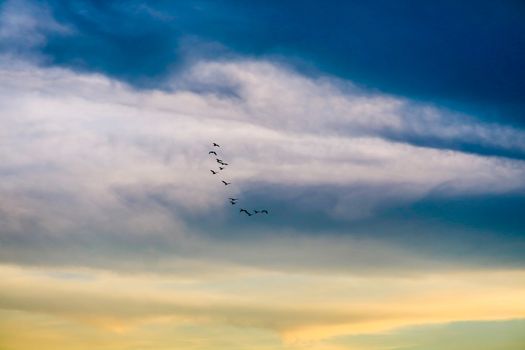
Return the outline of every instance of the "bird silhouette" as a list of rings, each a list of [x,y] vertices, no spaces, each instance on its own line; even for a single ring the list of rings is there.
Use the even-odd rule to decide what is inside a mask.
[[[210,155],[214,155],[216,158],[216,162],[220,164],[219,169],[220,170],[210,170],[210,172],[214,175],[218,174],[218,172],[224,170],[226,166],[230,165],[217,157],[217,152],[213,150],[212,150],[207,153]],[[254,208],[253,212],[249,212],[249,211],[243,208],[242,208],[238,211],[241,213],[245,212],[244,213],[249,216],[251,216],[257,214],[266,214],[268,215],[269,213],[267,209],[259,210],[255,210]],[[239,199],[235,198],[230,197],[228,199],[231,205],[236,205],[238,200]],[[231,183],[224,180],[220,181],[226,186],[230,185]],[[220,145],[214,142],[212,142],[213,147],[220,147]]]
[[[240,212],[245,212],[248,216],[252,216],[254,214],[249,213],[246,209],[240,209],[239,213]]]

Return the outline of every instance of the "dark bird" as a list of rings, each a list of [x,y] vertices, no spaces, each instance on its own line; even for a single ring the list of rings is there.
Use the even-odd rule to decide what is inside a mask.
[[[226,168],[222,167],[219,167],[220,170],[224,170]]]
[[[257,214],[260,212],[258,210],[254,210],[254,213]]]
[[[220,159],[216,158],[217,163],[223,164],[222,163],[224,162]]]
[[[230,198],[232,197],[228,198],[230,201],[235,201],[239,199],[235,198]]]
[[[209,154],[213,154],[216,155],[218,154],[214,151],[210,151]]]
[[[221,146],[216,143],[213,143],[213,146],[215,147],[219,147]]]
[[[226,186],[230,184],[232,183],[230,181],[229,183],[223,180],[222,181],[221,179],[222,183],[224,183],[225,187]]]
[[[221,161],[220,165],[221,164],[227,166],[228,164],[229,163],[225,163]]]
[[[252,216],[254,214],[249,213],[248,211],[244,209],[240,209],[240,212],[245,212],[248,216]]]
[[[266,210],[262,210],[261,213],[269,214],[267,213],[269,212],[265,209]]]
[[[211,171],[213,175],[217,174],[217,172],[213,170],[209,170]]]

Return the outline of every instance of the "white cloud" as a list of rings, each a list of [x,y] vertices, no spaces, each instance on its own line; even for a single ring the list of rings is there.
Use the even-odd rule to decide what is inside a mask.
[[[384,129],[423,133],[441,138],[466,138],[503,147],[522,147],[522,132],[504,127],[494,128],[468,120],[462,124],[457,116],[392,97],[368,93],[326,78],[314,80],[267,62],[240,61],[199,63],[174,78],[175,92],[137,90],[103,76],[81,74],[63,69],[38,67],[4,60],[0,67],[0,106],[2,113],[0,120],[0,180],[2,234],[6,240],[16,241],[19,247],[39,235],[43,237],[68,237],[77,248],[87,241],[100,246],[124,244],[123,237],[133,237],[146,246],[130,248],[130,256],[136,253],[154,257],[156,251],[188,244],[200,244],[207,249],[210,245],[193,241],[187,220],[199,220],[206,214],[215,216],[219,222],[230,206],[224,199],[230,194],[237,196],[262,184],[283,188],[292,186],[300,191],[317,186],[329,186],[340,189],[328,210],[334,218],[350,220],[373,216],[377,208],[414,201],[443,186],[445,195],[497,193],[522,190],[525,184],[525,164],[521,161],[414,146],[381,138]],[[221,143],[221,156],[232,164],[223,175],[234,184],[226,189],[208,170],[217,164],[207,154],[211,140]],[[207,93],[196,93],[191,86],[212,86]],[[4,259],[16,259],[17,251],[4,252]],[[449,116],[457,128],[446,127]],[[219,249],[227,257],[235,262],[235,256]],[[51,252],[53,243],[42,243]],[[423,121],[417,117],[425,110]]]

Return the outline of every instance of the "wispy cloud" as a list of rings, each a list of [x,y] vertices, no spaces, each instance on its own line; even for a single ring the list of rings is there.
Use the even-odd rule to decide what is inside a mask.
[[[92,270],[83,270],[80,274],[91,278],[75,279],[56,278],[56,273],[44,275],[37,269],[1,268],[3,276],[0,307],[5,310],[51,315],[82,324],[92,324],[108,332],[123,331],[131,334],[161,319],[177,328],[183,325],[211,325],[261,329],[274,333],[288,342],[305,342],[331,338],[341,335],[374,333],[408,325],[427,323],[442,323],[465,319],[465,315],[474,320],[507,319],[523,316],[525,305],[521,297],[523,290],[523,272],[453,273],[430,275],[420,279],[377,277],[310,276],[301,274],[284,275],[253,271],[249,274],[194,281],[145,275],[123,276]],[[384,289],[385,282],[390,286],[388,291]],[[473,286],[477,293],[471,294]]]
[[[403,135],[421,131],[443,139],[470,138],[471,142],[484,143],[486,133],[497,147],[521,147],[521,131],[507,128],[504,133],[515,136],[513,142],[488,126],[466,119],[451,137],[443,126],[449,118],[458,124],[456,115],[396,98],[363,91],[329,79],[313,80],[268,62],[239,61],[201,63],[173,79],[175,91],[139,91],[100,75],[87,75],[61,69],[45,69],[22,63],[14,65],[4,60],[1,72],[2,140],[1,192],[3,199],[0,209],[4,247],[1,256],[4,261],[49,262],[67,264],[70,258],[84,264],[124,266],[140,255],[151,262],[175,249],[180,254],[201,252],[197,260],[208,255],[220,260],[243,264],[249,262],[241,252],[252,244],[248,240],[234,252],[218,244],[217,257],[207,251],[212,245],[205,236],[225,235],[235,248],[235,238],[243,231],[275,236],[286,232],[297,237],[315,229],[315,220],[325,223],[327,228],[337,223],[371,220],[383,211],[416,202],[432,194],[452,198],[469,194],[488,195],[523,192],[525,167],[523,161],[413,145],[383,137],[385,129],[396,129]],[[254,223],[251,228],[230,215],[223,189],[209,173],[209,167],[214,166],[207,153],[211,140],[222,141],[224,155],[232,165],[224,174],[234,182],[232,193],[243,198],[247,204],[258,202],[273,204],[281,227]],[[288,260],[271,247],[280,241],[269,241],[267,259],[250,262],[260,267],[279,260],[282,267],[296,260],[308,265],[307,253]],[[381,235],[367,240],[369,256],[395,256],[396,247],[382,248]],[[335,252],[341,240],[326,245],[315,262],[320,264]],[[235,94],[214,93],[214,86],[221,86],[227,76],[226,85],[235,87]],[[378,230],[396,236],[402,235],[403,226],[383,227]],[[386,267],[392,263],[408,266],[401,258],[376,260]],[[193,82],[213,87],[205,93],[191,90]],[[367,265],[376,266],[372,258],[357,254]],[[415,117],[423,109],[431,116],[420,121]],[[110,260],[118,251],[123,264]],[[345,245],[363,244],[349,238]],[[305,212],[312,220],[301,224]],[[344,258],[352,249],[334,255]],[[94,256],[84,249],[88,246],[95,251]],[[56,250],[72,253],[56,256]],[[292,238],[285,246],[294,246]],[[39,245],[38,254],[31,253]]]
[[[19,1],[9,0],[4,2],[0,7],[0,50],[5,54],[7,53],[19,58],[42,60],[43,56],[40,51],[47,41],[47,35],[55,34],[66,35],[73,33],[71,28],[57,22],[53,17],[49,8],[43,3],[37,3],[25,0]]]

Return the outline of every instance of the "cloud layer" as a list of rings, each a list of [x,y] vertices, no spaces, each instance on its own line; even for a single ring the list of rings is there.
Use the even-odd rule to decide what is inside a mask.
[[[144,266],[175,253],[183,259],[217,259],[225,263],[265,265],[282,268],[306,266],[339,269],[347,260],[357,267],[408,266],[419,250],[432,250],[442,241],[454,247],[448,252],[434,251],[427,267],[451,256],[461,260],[472,255],[485,260],[489,250],[491,264],[521,264],[518,253],[524,242],[513,210],[494,220],[492,229],[483,229],[483,242],[472,233],[477,230],[468,213],[458,212],[468,225],[447,226],[446,217],[432,225],[416,206],[431,200],[444,203],[471,196],[486,197],[523,196],[525,164],[518,159],[482,155],[400,141],[414,137],[431,137],[453,143],[464,141],[498,149],[524,150],[522,130],[477,123],[447,111],[393,97],[364,91],[330,78],[310,79],[272,62],[246,61],[200,62],[172,78],[173,92],[138,90],[103,76],[80,74],[65,69],[46,69],[7,60],[2,65],[2,127],[1,208],[3,249],[0,255],[4,261],[69,264],[72,258],[79,264],[136,266],[130,260],[148,261]],[[266,221],[257,219],[249,222],[238,216],[225,200],[227,193],[241,197],[244,206],[271,206],[273,213]],[[211,140],[221,142],[223,155],[231,164],[223,174],[234,182],[229,193],[209,171],[215,161],[207,154]],[[304,251],[287,256],[288,247],[294,247],[294,240],[305,241]],[[256,240],[265,254],[245,254]],[[493,244],[501,230],[510,234],[509,241]],[[353,255],[354,244],[370,253]],[[515,226],[502,225],[502,221],[515,220]],[[384,135],[399,134],[398,141]],[[479,253],[469,252],[474,245]],[[317,253],[315,246],[325,246]]]

